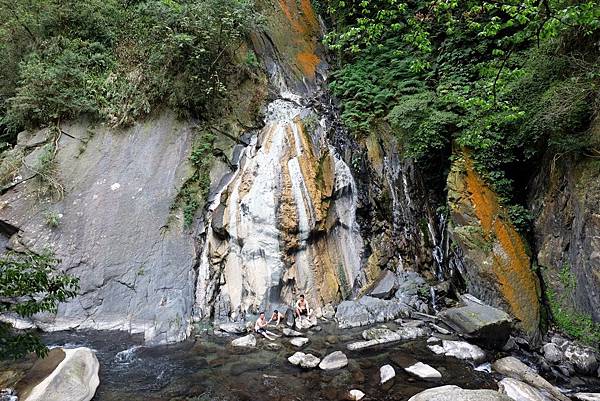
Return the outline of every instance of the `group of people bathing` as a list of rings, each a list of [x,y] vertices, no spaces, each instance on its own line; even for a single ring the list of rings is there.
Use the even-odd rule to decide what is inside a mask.
[[[276,337],[281,337],[274,333],[270,332],[266,329],[268,325],[272,322],[276,322],[274,327],[279,327],[280,322],[286,317],[276,309],[273,313],[271,317],[267,322],[264,310],[260,312],[255,324],[255,331],[270,340],[272,340]],[[302,316],[309,316],[310,312],[307,301],[306,302],[305,297],[302,293],[296,303],[294,313],[295,317],[302,320]]]

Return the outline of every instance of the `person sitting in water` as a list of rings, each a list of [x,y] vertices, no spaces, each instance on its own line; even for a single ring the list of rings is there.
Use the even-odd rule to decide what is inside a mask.
[[[284,315],[279,312],[278,310],[274,310],[273,314],[268,323],[275,322],[276,322],[275,326],[278,327],[282,319],[284,319]]]
[[[298,319],[299,317],[299,319],[304,315],[308,317],[309,315],[309,307],[307,302],[303,294],[301,294],[296,304],[295,314]]]
[[[260,334],[264,335],[267,331],[266,330],[268,323],[266,320],[264,312],[260,312],[255,324],[255,331]]]
[[[255,331],[270,340],[274,340],[275,338],[280,337],[280,336],[274,333],[267,331],[266,328],[268,324],[265,317],[265,313],[264,312],[260,312],[259,316],[255,324]]]

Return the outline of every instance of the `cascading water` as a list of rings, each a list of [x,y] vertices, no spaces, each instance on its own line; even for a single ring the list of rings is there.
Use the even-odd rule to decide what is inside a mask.
[[[327,139],[328,121],[307,105],[306,98],[290,92],[280,72],[283,68],[276,65],[271,82],[279,87],[281,95],[266,107],[263,129],[253,135],[248,145],[239,154],[236,171],[215,189],[208,208],[206,237],[200,260],[196,293],[196,319],[237,320],[268,306],[290,305],[298,293],[305,293],[314,306],[335,301],[352,293],[354,283],[360,272],[362,243],[355,214],[357,199],[355,183],[349,168]]]

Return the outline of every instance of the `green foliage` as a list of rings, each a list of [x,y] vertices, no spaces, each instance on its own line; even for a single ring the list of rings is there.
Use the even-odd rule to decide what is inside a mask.
[[[146,0],[131,2],[116,0],[77,0],[66,3],[53,0],[20,0],[16,1],[0,0],[0,126],[11,136],[24,127],[32,127],[85,114],[107,121],[116,126],[132,123],[135,119],[143,116],[159,105],[166,104],[184,114],[208,113],[217,106],[216,101],[226,96],[227,77],[238,72],[234,68],[236,51],[258,19],[252,0]]]
[[[521,169],[547,150],[557,153],[597,154],[587,131],[591,121],[600,111],[597,92],[600,88],[600,51],[596,44],[600,36],[600,3],[586,0],[570,2],[560,0],[536,1],[458,1],[332,0],[327,8],[335,26],[324,41],[340,55],[340,68],[334,72],[331,90],[340,101],[343,121],[357,135],[364,135],[375,129],[391,129],[401,141],[406,157],[442,164],[441,158],[447,158],[452,144],[469,149],[478,171],[509,205],[515,202],[513,187]],[[512,208],[511,217],[523,228],[529,221],[522,209]]]
[[[183,213],[185,227],[191,227],[198,209],[203,205],[209,193],[210,187],[210,171],[213,160],[213,148],[215,137],[213,134],[207,131],[202,131],[197,139],[189,157],[189,160],[192,166],[192,174],[185,182],[180,189],[172,209],[175,210],[180,208]]]
[[[0,257],[0,313],[11,313],[23,317],[28,317],[41,312],[55,312],[58,304],[76,296],[78,289],[78,279],[59,272],[55,268],[58,262],[50,252],[46,252],[39,254],[10,252]],[[42,357],[47,352],[46,348],[33,333],[19,333],[12,329],[9,324],[0,323],[0,358],[19,358],[33,351]]]
[[[49,211],[44,214],[46,225],[51,228],[57,228],[60,224],[60,222],[62,215],[55,211]]]
[[[600,346],[600,324],[593,321],[591,316],[577,312],[569,308],[565,307],[563,301],[564,295],[560,296],[550,289],[546,295],[551,311],[553,320],[560,330],[578,340],[586,344],[593,346]]]

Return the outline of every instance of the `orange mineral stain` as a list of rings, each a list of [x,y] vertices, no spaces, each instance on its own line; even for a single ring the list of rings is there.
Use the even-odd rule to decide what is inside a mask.
[[[494,244],[492,270],[498,281],[500,293],[510,306],[515,317],[519,319],[527,332],[532,333],[537,332],[540,313],[537,278],[531,268],[531,262],[524,241],[506,216],[499,204],[496,195],[476,172],[472,161],[466,153],[464,156],[467,188],[476,216],[480,223],[486,240]]]

